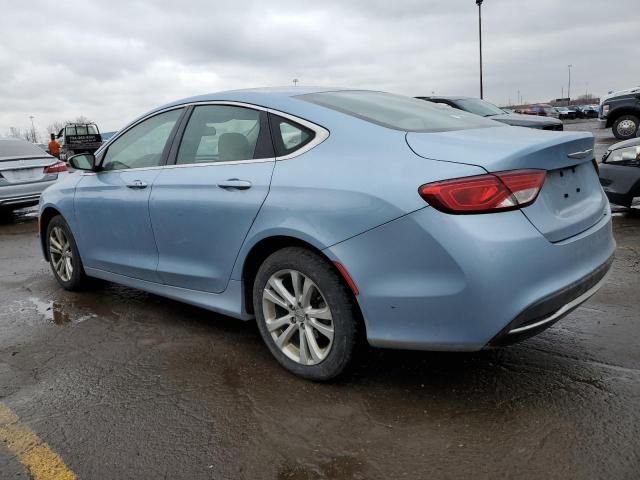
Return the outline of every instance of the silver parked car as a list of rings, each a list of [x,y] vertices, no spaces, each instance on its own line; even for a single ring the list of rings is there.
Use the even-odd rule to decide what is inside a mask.
[[[0,210],[6,211],[37,204],[44,189],[54,183],[62,176],[66,175],[68,171],[67,165],[63,162],[45,152],[35,144],[26,141],[15,139],[0,139]]]

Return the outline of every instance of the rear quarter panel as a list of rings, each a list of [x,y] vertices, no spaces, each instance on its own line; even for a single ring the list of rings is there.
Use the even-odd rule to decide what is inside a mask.
[[[425,183],[450,178],[485,173],[475,166],[425,159],[414,154],[406,145],[405,132],[387,129],[336,112],[335,117],[321,125],[330,131],[329,138],[313,149],[297,157],[276,162],[269,194],[252,227],[239,254],[232,278],[240,279],[244,260],[253,246],[264,238],[281,235],[297,238],[309,243],[320,250],[426,206],[425,201],[418,195],[418,188]]]

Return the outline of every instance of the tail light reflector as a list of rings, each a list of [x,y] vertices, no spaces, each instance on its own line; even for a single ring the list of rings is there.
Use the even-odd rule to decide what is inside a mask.
[[[423,199],[435,208],[444,212],[457,214],[488,213],[517,209],[524,207],[533,203],[542,188],[546,174],[545,170],[514,170],[448,180],[422,185],[419,189],[419,193]]]
[[[58,161],[58,162],[54,164],[44,168],[44,174],[51,174],[56,173],[67,172],[68,168],[65,162],[61,161]]]

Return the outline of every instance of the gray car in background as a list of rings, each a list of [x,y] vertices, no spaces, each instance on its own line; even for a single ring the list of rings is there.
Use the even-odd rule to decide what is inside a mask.
[[[476,98],[457,96],[429,96],[427,97],[415,97],[420,99],[436,103],[445,104],[455,108],[479,115],[508,125],[525,127],[537,129],[563,131],[563,124],[560,120],[550,117],[542,117],[530,115],[526,115],[506,112],[493,104],[484,100]]]
[[[600,182],[611,203],[630,208],[635,197],[640,197],[640,138],[635,138],[617,143],[611,146],[603,156],[602,162],[599,166],[600,172],[599,171]]]
[[[66,175],[68,171],[66,164],[45,152],[36,144],[16,139],[0,139],[0,211],[8,211],[37,204],[43,190],[54,183],[62,176]]]

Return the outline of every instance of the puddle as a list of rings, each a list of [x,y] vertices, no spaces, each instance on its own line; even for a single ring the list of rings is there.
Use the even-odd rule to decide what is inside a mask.
[[[68,305],[58,301],[53,300],[42,300],[35,297],[29,297],[29,301],[36,307],[37,312],[43,316],[45,320],[46,320],[57,325],[63,325],[71,323],[79,323],[95,317],[98,315],[92,314],[87,314],[76,317],[72,317],[68,310]]]

